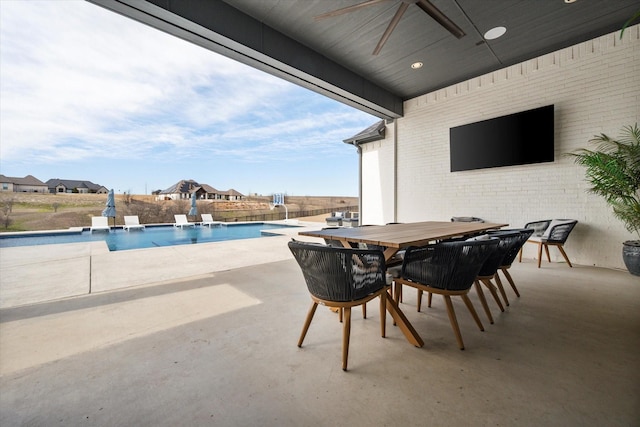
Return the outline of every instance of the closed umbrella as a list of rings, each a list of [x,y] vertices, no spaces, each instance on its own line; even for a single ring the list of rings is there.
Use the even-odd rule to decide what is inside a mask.
[[[102,216],[105,217],[113,217],[114,226],[115,228],[115,219],[116,215],[115,200],[114,190],[112,189],[111,189],[108,194],[107,200],[106,203],[106,207],[102,212]]]
[[[188,214],[190,216],[197,216],[198,214],[196,203],[196,192],[192,193],[191,202],[191,206],[190,210]]]

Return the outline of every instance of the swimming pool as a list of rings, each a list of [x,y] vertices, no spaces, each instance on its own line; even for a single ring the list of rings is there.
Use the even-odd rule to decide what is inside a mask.
[[[13,235],[5,237],[0,234],[0,247],[32,246],[65,243],[76,243],[96,241],[105,241],[110,251],[114,251],[213,242],[230,240],[245,239],[270,236],[267,230],[283,228],[292,226],[266,223],[241,223],[239,224],[224,224],[214,227],[199,226],[182,228],[171,226],[147,226],[144,230],[128,231],[118,229],[108,232],[94,232],[84,231],[17,236]]]

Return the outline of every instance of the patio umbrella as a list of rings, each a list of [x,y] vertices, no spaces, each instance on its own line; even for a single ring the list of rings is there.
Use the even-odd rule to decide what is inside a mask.
[[[115,228],[115,219],[116,215],[115,200],[114,191],[115,190],[111,189],[108,194],[106,203],[106,207],[102,212],[102,216],[105,217],[113,217],[114,225]]]
[[[196,192],[192,193],[191,202],[191,206],[190,210],[188,214],[190,216],[197,216],[198,214],[196,203]]]

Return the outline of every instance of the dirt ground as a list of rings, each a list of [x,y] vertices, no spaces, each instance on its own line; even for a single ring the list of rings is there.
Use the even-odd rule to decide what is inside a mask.
[[[0,232],[63,229],[71,227],[90,227],[92,216],[100,216],[105,207],[107,195],[101,194],[49,194],[27,193],[1,193],[0,198]],[[190,200],[170,201],[156,201],[153,195],[132,195],[116,194],[116,224],[124,224],[123,215],[138,215],[141,223],[152,223],[173,222],[173,214],[189,212]],[[248,215],[273,213],[269,206],[270,196],[250,197],[241,201],[198,200],[198,209],[200,213],[211,213],[220,220]],[[310,212],[321,209],[340,210],[358,205],[358,197],[346,197],[286,196],[286,202],[290,218],[298,217],[297,212],[301,211]],[[317,215],[308,216],[303,219],[322,223],[329,214],[322,213]]]

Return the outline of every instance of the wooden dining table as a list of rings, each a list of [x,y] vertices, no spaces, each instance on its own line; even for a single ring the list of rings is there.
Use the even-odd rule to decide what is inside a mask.
[[[404,223],[364,226],[349,228],[329,228],[313,231],[300,231],[299,235],[329,239],[339,241],[347,248],[352,247],[350,243],[366,243],[386,247],[384,254],[387,261],[399,250],[412,246],[421,246],[441,240],[451,238],[472,235],[508,226],[508,224],[482,222],[461,222],[423,221],[425,222]]]
[[[363,243],[386,247],[383,254],[388,262],[399,250],[412,246],[421,246],[436,242],[444,239],[474,235],[490,230],[499,229],[509,225],[501,223],[423,221],[425,222],[403,223],[381,225],[363,226],[352,228],[345,228],[339,227],[308,231],[300,231],[299,235],[333,240],[341,242],[343,246],[348,248],[352,247],[352,243]],[[395,302],[393,298],[387,297],[387,309],[393,318],[395,323],[401,330],[409,342],[418,347],[422,347],[424,342]]]

